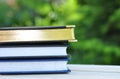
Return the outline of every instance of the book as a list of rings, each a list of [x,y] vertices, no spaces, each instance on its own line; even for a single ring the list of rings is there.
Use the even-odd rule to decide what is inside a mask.
[[[27,47],[23,46],[24,47],[17,47],[19,46],[15,47],[0,47],[0,59],[6,58],[4,59],[11,58],[26,58],[24,57],[29,58],[37,58],[35,57],[39,58],[37,57],[41,58],[40,57],[44,58],[53,57],[60,57],[58,58],[62,57],[66,57],[67,55],[66,51],[67,47],[68,46],[63,45],[63,46],[58,45],[60,46],[36,46],[30,47],[32,46]]]
[[[69,59],[69,55],[67,54],[66,50],[68,46],[69,42],[75,42],[74,30],[74,26],[73,25],[71,26],[56,26],[34,27],[12,27],[0,28],[0,74],[41,74],[62,73],[66,73],[70,72],[70,71],[67,66],[67,63]]]
[[[47,27],[48,26],[44,27],[46,26],[42,27],[12,27],[4,28],[0,28],[0,43],[9,42],[29,42],[33,41],[31,42],[36,41],[62,41],[66,40],[71,41],[75,41],[74,31],[74,27],[76,26],[72,25],[70,26],[61,26]]]
[[[0,44],[0,59],[12,59],[10,58],[14,59],[18,59],[18,58],[22,59],[25,58],[23,59],[30,58],[64,58],[68,57],[67,52],[66,54],[66,50],[68,46],[68,41],[60,41],[56,42],[57,41],[53,42],[28,42],[24,43],[26,42],[22,43],[24,42],[20,43],[4,43]]]
[[[67,58],[65,59],[33,59],[17,60],[0,60],[0,74],[48,74],[52,73],[50,74],[54,73],[56,74],[57,73],[66,73],[70,72],[70,71],[67,66],[68,59]]]

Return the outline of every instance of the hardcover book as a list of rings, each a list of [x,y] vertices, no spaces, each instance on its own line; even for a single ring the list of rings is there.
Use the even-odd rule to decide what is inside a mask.
[[[67,66],[67,63],[68,59],[26,59],[24,60],[0,60],[0,74],[51,74],[56,73],[54,74],[59,73],[66,73],[70,72],[70,71]]]
[[[32,58],[64,58],[68,57],[66,50],[69,44],[68,45],[68,41],[60,41],[56,42],[26,42],[22,43],[24,42],[18,43],[1,43],[0,46],[0,59],[21,59],[25,58],[23,59]]]
[[[33,47],[29,46],[25,47],[27,46],[21,46],[17,47],[19,46],[14,47],[10,46],[12,47],[0,47],[0,59],[4,59],[15,58],[37,58],[35,57],[40,58],[46,58],[53,57],[57,58],[58,56],[58,58],[67,57],[67,53],[66,52],[67,46],[65,45],[61,45],[53,46],[47,45],[49,46],[31,46]]]
[[[47,27],[48,26],[40,27],[18,27],[0,28],[0,42],[22,42],[37,41],[61,41],[66,40],[71,41],[75,41],[74,32],[74,27],[76,26],[72,25],[70,26],[61,26]]]

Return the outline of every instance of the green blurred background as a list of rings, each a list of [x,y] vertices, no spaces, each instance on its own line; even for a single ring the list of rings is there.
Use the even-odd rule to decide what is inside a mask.
[[[75,31],[75,35],[78,42],[76,43],[70,43],[70,46],[67,51],[70,55],[71,53],[71,61],[68,63],[81,64],[106,64],[119,65],[120,63],[120,14],[120,0],[0,0],[0,27],[10,27],[27,26],[25,27],[34,26],[50,26],[69,25],[76,25]]]

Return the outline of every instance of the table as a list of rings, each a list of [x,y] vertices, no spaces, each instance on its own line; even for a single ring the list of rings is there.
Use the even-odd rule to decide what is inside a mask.
[[[76,65],[70,64],[72,65],[68,65],[71,70],[71,73],[67,74],[46,74],[42,75],[44,74],[40,75],[42,74],[32,75],[0,75],[0,79],[120,79],[120,66],[116,66],[102,65],[84,65],[78,64],[80,65]]]

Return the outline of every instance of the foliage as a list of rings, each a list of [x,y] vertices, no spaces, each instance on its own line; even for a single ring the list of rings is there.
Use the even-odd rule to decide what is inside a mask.
[[[77,43],[70,43],[70,48],[69,46],[68,51],[71,55],[72,61],[69,63],[73,63],[92,64],[120,64],[119,60],[120,58],[120,9],[120,1],[118,0],[113,0],[115,1],[109,0],[28,0],[30,1],[22,0],[6,0],[0,2],[0,27],[4,27],[9,26],[9,27],[14,26],[14,27],[21,26],[45,26],[54,25],[54,26],[61,25],[76,25],[75,32],[76,37],[78,41]],[[11,4],[10,2],[8,3],[7,1],[11,1]]]

